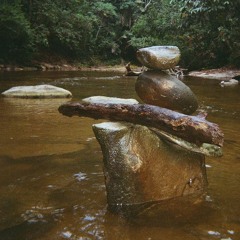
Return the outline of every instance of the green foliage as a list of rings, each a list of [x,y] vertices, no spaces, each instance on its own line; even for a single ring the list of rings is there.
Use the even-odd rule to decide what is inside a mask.
[[[30,28],[30,24],[25,17],[21,9],[20,1],[6,1],[0,4],[0,61],[5,62],[20,62],[18,61],[24,62],[29,60],[31,54],[32,48],[32,32]]]
[[[181,64],[189,68],[212,67],[232,63],[240,65],[240,17],[239,13],[240,5],[240,0],[158,0],[89,0],[1,0],[0,5],[0,62],[20,62],[29,60],[32,52],[36,53],[33,57],[42,52],[84,62],[90,62],[95,63],[103,61],[110,61],[121,58],[134,61],[136,49],[153,45],[176,45],[180,48],[182,55]]]
[[[213,66],[211,67],[219,66],[230,63],[237,63],[240,59],[240,41],[239,43],[240,35],[240,14],[239,16],[240,1],[225,1],[221,0],[207,1],[181,0],[179,1],[175,0],[170,2],[177,4],[181,12],[181,27],[182,37],[188,48],[188,55],[192,60],[188,63],[190,67],[200,67]]]
[[[176,7],[170,5],[168,1],[156,1],[152,4],[151,4],[147,11],[147,14],[140,15],[139,17],[131,29],[132,35],[130,42],[135,48],[139,48],[154,45],[176,45],[180,47],[182,46],[179,36],[175,33],[179,30],[178,29],[180,17]]]
[[[86,48],[88,48],[88,41],[92,26],[91,19],[84,13],[80,7],[79,2],[75,0],[67,1],[59,1],[45,0],[43,1],[35,1],[33,5],[33,10],[31,22],[32,22],[32,27],[34,31],[34,41],[38,48],[44,49],[48,49],[58,54],[68,57],[76,57],[84,53]]]
[[[99,56],[103,59],[107,59],[113,57],[116,52],[116,48],[118,47],[115,41],[116,39],[116,33],[118,29],[118,16],[116,7],[112,4],[107,2],[101,1],[97,1],[92,5],[91,10],[92,16],[94,16],[93,26],[92,33],[92,37],[90,40],[91,45],[91,49],[90,49],[92,53]]]

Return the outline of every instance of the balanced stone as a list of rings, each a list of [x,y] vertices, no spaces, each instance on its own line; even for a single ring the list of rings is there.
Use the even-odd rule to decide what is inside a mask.
[[[71,92],[65,89],[58,87],[50,85],[38,85],[34,86],[21,86],[13,87],[6,91],[1,94],[6,97],[19,98],[67,98],[72,97],[72,96]]]
[[[189,87],[175,77],[165,73],[166,72],[151,70],[153,71],[146,71],[141,74],[138,78],[136,82],[135,87],[136,92],[143,102],[165,108],[181,112],[186,114],[190,114],[194,112],[198,107],[198,103],[196,98],[194,94]]]
[[[173,208],[174,209],[183,207],[178,203],[185,198],[192,199],[195,203],[196,199],[200,200],[203,195],[207,183],[204,156],[200,154],[193,153],[167,141],[161,140],[158,135],[147,127],[121,122],[107,122],[93,125],[93,129],[96,137],[101,146],[103,157],[105,181],[107,196],[107,201],[110,209],[114,211],[120,211],[126,209],[135,214],[140,214],[144,210],[157,202],[168,201],[172,199],[178,199]],[[188,208],[192,205],[188,202]],[[166,205],[163,210],[166,211]]]
[[[139,49],[137,52],[137,58],[140,62],[142,64],[147,67],[151,69],[160,70],[164,70],[169,69],[175,67],[178,63],[180,59],[180,51],[178,47],[174,46],[151,46],[153,47],[148,47]]]

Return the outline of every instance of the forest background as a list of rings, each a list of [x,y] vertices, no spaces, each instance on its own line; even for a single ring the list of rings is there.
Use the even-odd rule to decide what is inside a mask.
[[[154,45],[177,45],[181,51],[181,66],[190,69],[210,68],[228,65],[240,66],[240,0],[132,0],[114,0],[110,1],[98,0],[0,0],[0,64],[32,64],[37,61],[58,61],[62,59],[72,63],[78,63],[90,65],[106,64],[106,65],[129,61],[136,63],[135,53],[138,48]]]

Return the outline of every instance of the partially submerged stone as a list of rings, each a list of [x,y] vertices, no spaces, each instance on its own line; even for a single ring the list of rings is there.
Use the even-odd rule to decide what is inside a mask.
[[[37,85],[35,86],[21,86],[13,87],[6,91],[1,94],[5,97],[18,98],[68,98],[72,97],[72,96],[71,92],[65,89],[58,87],[50,85]]]
[[[137,52],[137,58],[140,62],[142,64],[147,67],[151,69],[160,70],[164,70],[169,69],[175,67],[178,63],[180,59],[180,51],[178,47],[174,46],[151,46],[153,47],[148,47],[139,49]]]
[[[198,103],[196,98],[194,94],[189,87],[175,77],[165,73],[161,71],[156,71],[147,71],[142,73],[138,78],[136,82],[135,87],[136,92],[143,102],[153,105],[166,108],[188,114],[195,112],[198,107]]]
[[[105,181],[109,208],[114,211],[121,211],[127,208],[128,214],[132,214],[140,215],[144,212],[148,211],[148,208],[160,202],[165,204],[163,210],[160,206],[158,210],[163,212],[170,209],[181,211],[182,206],[179,202],[187,198],[187,206],[190,207],[190,204],[195,203],[203,196],[207,182],[204,157],[203,155],[194,153],[183,149],[167,141],[161,140],[158,135],[148,128],[144,126],[120,122],[108,122],[93,125],[93,129],[96,137],[101,146],[103,155]],[[173,206],[168,206],[167,202],[173,199],[178,199]]]
[[[215,157],[220,157],[223,155],[222,148],[219,146],[212,144],[204,143],[199,146],[193,143],[188,142],[183,139],[155,128],[151,128],[151,130],[152,130],[163,139],[167,139],[166,140],[178,145],[179,146],[185,149],[193,152],[202,154],[206,156]]]
[[[83,102],[90,103],[95,104],[93,103],[108,104],[138,104],[139,102],[137,100],[133,99],[126,99],[114,97],[100,96],[93,96],[91,97],[90,97],[82,99]]]
[[[189,75],[187,76],[196,77],[207,79],[212,79],[220,81],[226,81],[233,78],[236,79],[240,74],[240,69],[222,68],[218,68],[220,69],[214,69],[197,71],[193,71],[188,74]]]
[[[231,79],[228,81],[221,81],[220,84],[221,87],[233,87],[238,85],[239,83],[239,81],[235,79]]]

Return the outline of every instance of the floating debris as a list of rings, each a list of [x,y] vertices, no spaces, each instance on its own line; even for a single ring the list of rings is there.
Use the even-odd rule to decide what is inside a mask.
[[[212,166],[207,164],[205,164],[205,167],[208,168],[212,168]]]
[[[228,233],[232,235],[235,233],[233,230],[227,230]]]
[[[210,231],[212,230],[208,231],[209,236],[210,235],[219,236],[222,234],[216,231]]]
[[[87,178],[87,174],[85,173],[80,172],[76,174],[74,174],[74,178],[78,180],[79,181],[86,180]]]
[[[69,231],[65,231],[67,232],[63,232],[62,231],[61,236],[65,238],[70,238],[72,235],[73,234]]]

